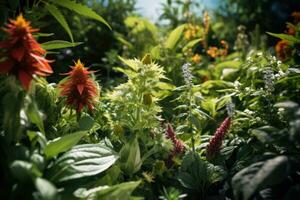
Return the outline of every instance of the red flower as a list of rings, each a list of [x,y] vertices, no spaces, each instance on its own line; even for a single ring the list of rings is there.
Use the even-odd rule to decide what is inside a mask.
[[[61,84],[59,86],[62,90],[60,94],[61,96],[65,96],[67,99],[66,98],[66,103],[70,106],[76,107],[75,108],[77,112],[81,112],[81,111],[85,105],[86,106],[91,110],[93,109],[95,101],[95,98],[98,96],[99,92],[98,88],[95,82],[89,77],[90,71],[84,67],[84,66],[79,59],[75,64],[75,66],[71,66],[72,70],[64,75],[69,75],[66,81]]]
[[[171,152],[172,157],[173,156],[184,152],[185,149],[184,144],[181,140],[177,139],[174,131],[171,125],[172,124],[167,124],[166,134],[166,138],[171,140],[173,144],[173,148]]]
[[[42,76],[47,76],[53,72],[49,64],[50,61],[44,58],[46,52],[35,39],[32,35],[33,32],[37,32],[39,29],[34,29],[30,26],[30,22],[25,20],[22,15],[19,15],[16,20],[10,20],[10,24],[9,22],[3,30],[7,33],[8,39],[0,42],[0,48],[4,48],[4,52],[0,55],[3,60],[0,64],[0,74],[12,74],[18,77],[23,86],[26,90],[29,89],[30,83],[33,78],[34,74]]]
[[[230,127],[231,119],[230,117],[227,117],[222,123],[218,129],[216,131],[213,137],[210,141],[206,149],[206,157],[209,159],[213,158],[217,154],[219,153],[223,140],[226,134]]]
[[[282,61],[286,60],[291,54],[291,49],[289,45],[288,41],[284,40],[280,40],[279,43],[278,41],[275,47],[276,54],[278,58]]]

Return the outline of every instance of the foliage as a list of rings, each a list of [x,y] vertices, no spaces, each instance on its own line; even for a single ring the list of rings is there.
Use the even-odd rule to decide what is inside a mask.
[[[268,36],[280,39],[272,51],[266,51],[257,28],[249,35],[249,27],[240,26],[230,30],[232,39],[217,35],[222,24],[205,11],[201,17],[192,12],[200,6],[191,1],[167,1],[161,19],[169,19],[169,24],[161,27],[136,14],[130,15],[135,2],[118,0],[104,1],[34,1],[23,7],[20,2],[11,1],[10,8],[23,8],[25,19],[30,19],[32,28],[24,21],[13,24],[20,29],[12,29],[0,43],[0,76],[0,198],[5,199],[164,199],[172,200],[187,199],[296,199],[300,193],[299,169],[300,132],[300,104],[299,65],[300,13],[292,13],[294,18],[284,33],[268,31]],[[94,61],[95,56],[104,57],[104,51],[99,52],[95,37],[90,36],[95,33],[109,36],[113,44],[105,54],[104,61]],[[68,60],[78,57],[92,65],[87,70],[79,60],[65,79],[58,75],[72,62]],[[40,70],[50,63],[55,75],[45,78]],[[23,88],[24,77],[18,75],[21,70],[30,75],[30,84]],[[45,56],[56,58],[55,63],[64,64],[60,70],[51,61],[45,60]],[[57,25],[61,26],[64,32],[48,33]],[[26,37],[15,34],[15,30],[25,30]],[[31,60],[34,53],[38,54],[37,63]],[[93,21],[86,21],[78,15],[94,19]],[[97,71],[105,63],[106,71]],[[241,6],[242,1],[228,1]],[[100,21],[108,26],[94,26]],[[62,40],[64,33],[71,41]],[[14,71],[10,67],[7,63],[13,63]],[[23,44],[33,44],[28,48]],[[255,19],[256,15],[248,17]]]

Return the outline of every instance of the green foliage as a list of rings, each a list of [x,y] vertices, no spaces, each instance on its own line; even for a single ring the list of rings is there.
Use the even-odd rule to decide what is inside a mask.
[[[141,183],[139,182],[125,182],[123,183],[111,186],[102,186],[95,188],[94,188],[87,190],[83,188],[81,188],[76,191],[75,192],[75,196],[81,198],[81,199],[94,200],[99,199],[108,200],[113,199],[120,200],[122,199],[127,200],[132,199],[131,194],[134,189]]]
[[[267,187],[273,186],[283,181],[288,174],[291,173],[289,164],[287,156],[278,156],[278,157],[268,160],[265,162],[258,162],[251,165],[238,172],[233,178],[232,181],[233,188],[235,193],[235,197],[238,199],[243,199],[247,200],[252,198],[256,191],[257,191]]]
[[[112,165],[118,158],[117,154],[109,148],[100,144],[84,144],[75,146],[69,151],[63,154],[60,158],[55,161],[53,165],[49,170],[48,176],[51,181],[58,182],[66,181],[85,177],[90,176],[96,175],[104,171]]]
[[[81,138],[85,135],[86,135],[86,132],[79,132],[75,133],[67,135],[64,136],[48,142],[44,149],[44,152],[47,158],[51,158],[63,152],[68,150],[78,143]]]
[[[215,17],[209,12],[201,17],[196,13],[200,5],[191,1],[177,1],[169,0],[163,4],[163,13],[160,19],[170,20],[164,24],[154,24],[133,12],[135,0],[107,0],[91,1],[52,0],[29,2],[24,6],[21,1],[10,1],[0,7],[22,10],[34,28],[39,28],[44,32],[33,35],[45,50],[57,50],[57,52],[48,52],[47,59],[56,60],[55,64],[51,63],[55,75],[45,79],[34,73],[32,83],[28,92],[20,86],[18,71],[2,74],[3,61],[10,60],[10,55],[3,57],[5,49],[0,49],[0,186],[0,198],[7,199],[164,199],[172,200],[187,199],[292,199],[299,196],[300,105],[299,62],[299,22],[288,23],[295,33],[286,32],[281,34],[268,34],[288,42],[286,49],[275,48],[278,59],[263,45],[265,36],[260,34],[260,27],[255,25],[254,30],[237,27],[237,23],[220,20],[220,13]],[[66,67],[76,58],[81,58],[91,70],[93,80],[102,82],[101,96],[96,97],[94,107],[77,113],[67,107],[60,95],[61,87],[56,84],[66,81],[57,74],[67,71]],[[229,0],[234,4],[228,10],[230,15],[236,8],[240,12],[238,22],[257,19],[257,12],[251,13],[242,1]],[[215,158],[209,159],[207,153],[208,145],[215,145]],[[230,119],[226,133],[221,125],[224,119]],[[268,2],[264,1],[249,6],[257,5],[261,12]],[[113,30],[101,27],[98,22],[110,24]],[[286,53],[286,59],[280,60],[280,53]],[[15,14],[9,10],[0,15]],[[69,37],[71,41],[65,41],[65,37]],[[228,15],[231,20],[237,17]],[[220,137],[220,131],[226,135]]]

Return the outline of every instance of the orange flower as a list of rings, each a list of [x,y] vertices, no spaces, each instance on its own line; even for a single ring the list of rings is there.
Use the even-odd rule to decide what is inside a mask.
[[[60,94],[61,96],[65,96],[67,98],[66,101],[67,105],[75,107],[75,108],[78,113],[82,110],[84,106],[87,106],[90,111],[94,108],[95,99],[99,94],[99,90],[96,84],[88,75],[92,72],[87,69],[86,69],[79,59],[76,63],[75,61],[75,66],[70,67],[73,69],[69,72],[64,75],[69,75],[66,81],[59,85],[59,86],[62,90]]]
[[[290,56],[291,52],[291,47],[290,49],[288,41],[284,40],[280,40],[279,43],[278,41],[275,47],[276,54],[279,59],[283,61],[287,59]]]
[[[192,57],[192,61],[197,64],[201,62],[201,56],[199,54],[196,54]]]
[[[217,47],[213,46],[214,47],[211,47],[207,50],[207,54],[211,56],[213,58],[215,58],[219,56],[219,49]]]
[[[10,23],[6,25],[4,29],[9,39],[0,42],[0,48],[4,48],[4,53],[1,55],[3,60],[0,64],[0,74],[12,74],[18,77],[21,83],[26,90],[28,90],[32,79],[34,74],[42,76],[47,76],[53,72],[49,64],[50,61],[44,58],[46,52],[35,39],[32,35],[33,32],[37,32],[39,29],[34,29],[30,26],[30,22],[25,20],[22,15],[19,15],[16,20],[10,20]]]
[[[296,24],[300,22],[300,12],[294,12],[290,15],[294,18],[294,23]]]
[[[227,42],[225,40],[221,40],[221,42],[220,42],[223,47],[223,48],[219,50],[220,57],[221,56],[226,56],[228,54],[228,50],[229,46]]]

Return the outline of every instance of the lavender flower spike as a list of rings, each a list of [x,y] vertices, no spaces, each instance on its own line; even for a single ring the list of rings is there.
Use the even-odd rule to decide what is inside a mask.
[[[182,69],[184,80],[186,84],[186,85],[191,86],[192,86],[192,82],[193,76],[191,73],[190,68],[191,64],[189,63],[185,63],[182,67]]]

